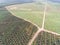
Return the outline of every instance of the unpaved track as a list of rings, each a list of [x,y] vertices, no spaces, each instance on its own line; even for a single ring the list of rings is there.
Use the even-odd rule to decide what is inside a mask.
[[[43,31],[46,32],[56,35],[60,36],[60,34],[54,33],[56,32],[49,31],[44,29],[45,23],[46,14],[47,6],[47,0],[46,1],[44,11],[43,20],[41,29],[38,30],[32,38],[28,43],[27,45],[32,45],[32,44],[37,37],[38,37],[39,33]]]
[[[50,31],[44,29],[44,23],[45,23],[45,16],[47,16],[45,15],[46,13],[45,12],[46,11],[46,7],[44,11],[44,16],[43,16],[43,23],[42,23],[42,28],[39,27],[39,26],[33,23],[28,20],[25,19],[24,20],[28,21],[29,22],[35,25],[35,26],[37,26],[38,29],[37,32],[34,35],[31,40],[31,38],[27,45],[32,45],[32,44],[37,37],[40,32],[44,31],[53,34],[60,36],[60,34]],[[8,8],[8,7],[6,7],[8,11],[11,12],[12,14],[15,15],[14,13],[12,13]],[[19,18],[19,17],[18,17]],[[22,19],[23,19],[23,18]]]
[[[37,38],[39,33],[43,31],[43,29],[39,29],[32,38],[28,43],[27,45],[32,45],[32,44],[36,38]]]
[[[34,23],[33,23],[30,21],[21,17],[16,16],[12,11],[9,11],[11,10],[7,7],[5,7],[11,14],[19,18],[24,19],[24,20],[29,22],[34,25],[39,29],[40,27]]]
[[[43,18],[42,25],[41,29],[38,30],[32,38],[27,45],[32,45],[32,44],[34,41],[38,36],[40,32],[44,31],[45,19],[46,15],[47,5],[47,0],[46,0],[45,7],[44,6],[44,11]]]

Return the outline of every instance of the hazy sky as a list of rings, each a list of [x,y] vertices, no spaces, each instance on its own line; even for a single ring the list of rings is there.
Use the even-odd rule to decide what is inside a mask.
[[[12,2],[10,3],[17,2],[21,2],[19,3],[24,2],[32,2],[34,0],[0,0],[0,3],[7,3]]]
[[[0,3],[10,1],[15,1],[13,0],[0,0]],[[59,3],[60,1],[60,0],[49,0],[47,1],[55,2]],[[35,0],[33,1],[37,1],[40,2],[38,1],[43,2],[47,0]],[[26,0],[24,0],[24,1],[25,1]]]
[[[46,0],[49,1],[56,1],[56,2],[60,1],[60,0]],[[38,1],[47,1],[45,0],[35,0]]]

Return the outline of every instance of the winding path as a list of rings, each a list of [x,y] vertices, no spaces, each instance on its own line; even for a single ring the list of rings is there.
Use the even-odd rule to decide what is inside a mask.
[[[37,26],[38,29],[37,32],[34,34],[34,36],[32,37],[32,39],[30,39],[27,45],[32,45],[33,42],[34,42],[35,39],[35,40],[40,32],[46,31],[45,32],[51,33],[52,34],[60,36],[60,34],[51,31],[48,31],[48,30],[44,29],[44,25],[45,25],[45,18],[46,18],[46,9],[47,9],[47,3],[45,4],[44,15],[43,15],[43,22],[42,22],[42,27],[41,28],[37,25],[31,22],[28,20],[25,19],[24,20],[28,21],[29,22],[35,25],[35,26]],[[12,13],[13,15],[16,15],[10,11],[9,9],[7,6],[6,8],[9,12]],[[19,17],[18,17],[19,18]],[[23,19],[23,18],[22,19]]]

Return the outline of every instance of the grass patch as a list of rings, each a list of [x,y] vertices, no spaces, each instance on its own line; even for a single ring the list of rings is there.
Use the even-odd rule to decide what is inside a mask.
[[[60,33],[60,20],[59,22],[60,18],[60,13],[56,12],[52,12],[54,13],[48,13],[46,16],[45,25],[45,29],[50,30],[55,32]]]
[[[34,10],[32,9],[32,11],[28,11],[28,10],[17,10],[21,8],[27,8],[28,9],[28,8],[31,9],[31,8],[29,8],[32,4],[31,5],[29,4],[28,7],[27,6],[25,6],[26,4],[25,5],[24,4],[22,6],[21,5],[16,7],[20,7],[20,8],[19,8],[15,10],[14,9],[10,11],[15,14],[15,16],[16,16],[20,18],[22,17],[24,19],[30,20],[32,22],[38,25],[40,28],[42,24],[42,20],[43,20],[43,11],[39,11],[37,7],[35,7],[36,10]],[[59,29],[60,30],[60,21],[59,21],[60,20],[60,15],[59,15],[60,13],[56,11],[57,10],[57,8],[55,8],[53,9],[52,7],[50,11],[48,10],[47,15],[46,15],[46,20],[45,20],[45,29],[50,30],[50,31],[53,31],[58,33],[60,33]],[[53,10],[56,9],[55,11]],[[40,8],[40,9],[42,9]],[[33,5],[34,6],[34,5]],[[51,5],[50,5],[51,6]],[[21,6],[21,7],[20,6]]]
[[[15,15],[16,16],[20,18],[26,19],[36,24],[41,27],[42,23],[42,19],[43,15],[41,12],[35,11],[37,12],[33,11],[21,11],[17,10],[19,11],[13,10],[12,11]]]

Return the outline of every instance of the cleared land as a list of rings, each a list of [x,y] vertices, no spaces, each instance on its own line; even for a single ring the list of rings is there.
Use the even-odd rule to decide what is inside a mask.
[[[8,7],[10,9],[10,11],[12,11],[12,13],[14,13],[15,14],[15,16],[19,17],[20,18],[26,19],[38,25],[41,27],[42,24],[42,19],[43,19],[43,12],[40,12],[40,10],[39,9],[37,10],[37,6],[34,3],[32,4],[31,3],[28,4],[27,5],[25,4],[25,5],[23,4],[22,5],[19,4],[19,5],[14,5],[12,7],[10,6],[10,7]],[[43,11],[43,9],[41,9]],[[32,6],[30,7],[30,6]],[[38,6],[38,7],[40,7]],[[34,8],[34,7],[36,7]],[[26,6],[25,5],[26,5]],[[42,8],[42,7],[41,7]],[[38,10],[39,10],[39,11]]]
[[[14,14],[16,14],[14,15],[20,18],[23,17],[21,18],[26,19],[36,24],[37,24],[40,28],[42,24],[43,14],[44,5],[40,5],[32,3],[30,4],[24,4],[20,5],[10,6],[8,7],[10,11]],[[52,5],[49,6],[48,4],[47,10],[45,24],[45,29],[55,32],[60,33],[60,20],[59,22],[60,18],[60,12],[58,11],[60,8],[57,7]],[[43,7],[43,8],[42,9],[42,7]],[[41,10],[40,11],[40,9],[41,9]]]
[[[24,4],[21,6],[18,5],[17,7],[15,6],[15,7],[13,7],[13,8],[9,7],[9,10],[7,10],[6,8],[0,8],[0,45],[27,45],[27,44],[29,41],[33,36],[35,34],[38,29],[37,29],[37,27],[29,22],[28,22],[24,20],[25,19],[29,20],[29,21],[31,21],[32,23],[36,24],[41,27],[42,24],[42,19],[43,19],[43,8],[40,10],[37,8],[34,9],[33,7],[36,7],[36,6],[34,6],[35,4],[33,4],[33,5],[32,4],[31,5],[29,4],[27,5],[26,7],[25,4]],[[47,32],[45,33],[45,32],[41,32],[35,40],[33,44],[33,45],[40,45],[41,43],[42,45],[48,45],[50,43],[50,45],[56,45],[56,44],[59,45],[60,44],[60,36],[55,35],[48,33]],[[29,8],[29,7],[27,7],[28,5],[31,6],[32,5],[32,7],[33,9],[31,9],[31,7]],[[48,20],[46,19],[46,22],[45,23],[49,21],[51,17]],[[17,10],[17,9],[21,8],[20,10]],[[47,29],[49,28],[50,24]],[[54,30],[56,32],[59,33],[57,32],[58,30],[57,31]],[[48,15],[46,17],[49,17]],[[21,7],[23,6],[24,8]],[[12,12],[13,14],[10,13]],[[19,6],[19,8],[17,8]],[[13,9],[15,9],[13,10]],[[10,11],[12,11],[10,12]],[[52,14],[50,13],[50,14]],[[13,14],[15,14],[13,15]],[[21,18],[23,18],[21,19]],[[42,40],[41,39],[42,38]],[[38,9],[38,10],[37,9]],[[48,13],[49,14],[49,13]],[[19,18],[18,17],[19,17]],[[49,22],[50,23],[50,22]],[[52,29],[51,29],[52,30]]]

